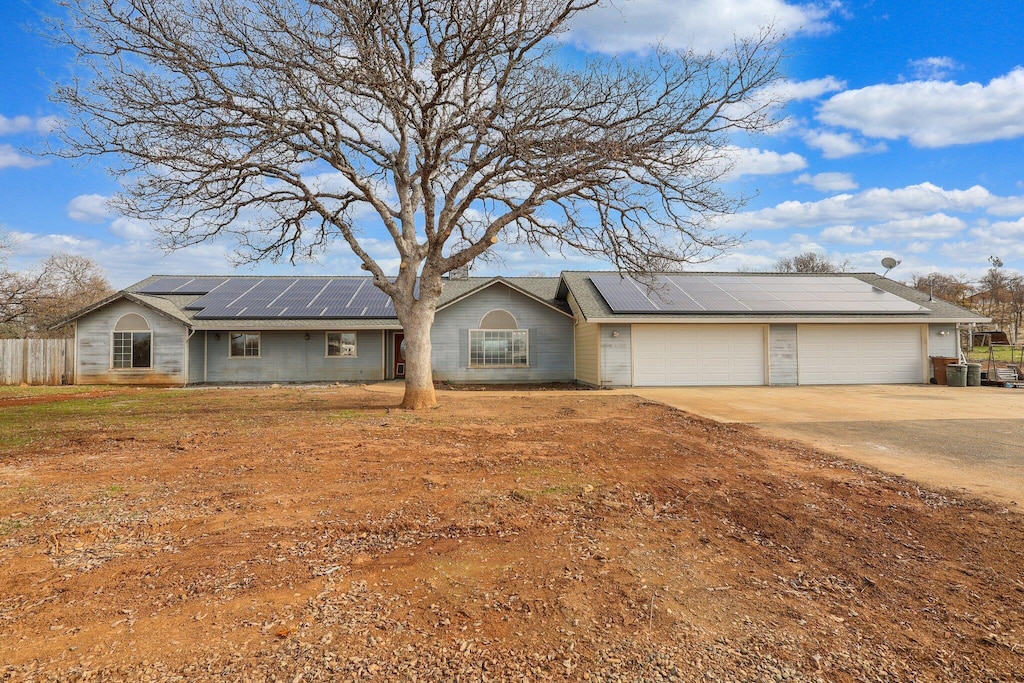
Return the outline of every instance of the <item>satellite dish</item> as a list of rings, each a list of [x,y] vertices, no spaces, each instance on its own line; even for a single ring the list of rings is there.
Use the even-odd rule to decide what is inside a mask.
[[[901,261],[891,257],[886,257],[881,260],[881,265],[886,269],[883,274],[883,278],[892,269],[899,265]]]

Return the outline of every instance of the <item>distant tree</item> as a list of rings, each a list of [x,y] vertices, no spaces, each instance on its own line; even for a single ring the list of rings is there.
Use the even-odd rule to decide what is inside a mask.
[[[430,333],[445,274],[472,261],[502,240],[596,255],[629,272],[692,261],[731,245],[735,240],[708,230],[708,217],[733,210],[738,202],[722,192],[732,135],[765,130],[775,109],[763,95],[778,76],[778,45],[769,31],[717,55],[658,50],[631,59],[595,57],[570,63],[559,58],[559,32],[600,0],[66,0],[67,20],[52,22],[55,39],[78,52],[79,79],[57,88],[54,99],[67,106],[61,153],[71,157],[112,155],[127,186],[117,206],[125,215],[157,222],[172,249],[228,233],[240,243],[244,260],[312,258],[334,240],[343,240],[392,301],[407,342],[405,408],[433,407]],[[397,278],[385,275],[366,227],[373,224],[390,235],[402,263]]]
[[[1002,310],[1006,302],[1006,289],[1009,277],[1002,269],[1003,263],[998,257],[992,256],[988,258],[992,265],[979,281],[979,294],[984,295],[977,297],[981,313],[992,318],[994,323],[1001,327],[1004,316]]]
[[[845,260],[840,263],[836,263],[815,252],[809,251],[792,257],[782,258],[775,263],[773,271],[783,273],[820,273],[824,274],[846,272],[849,267],[849,262]]]
[[[112,289],[101,268],[88,257],[57,252],[44,260],[37,269],[27,272],[0,271],[0,337],[45,337],[58,333],[49,328],[79,309],[110,294]]]
[[[968,277],[964,274],[958,274],[954,275],[938,273],[930,273],[926,274],[913,274],[907,284],[917,290],[928,293],[942,300],[966,307],[971,307],[970,297],[975,293],[976,289]]]
[[[45,259],[41,265],[40,294],[31,313],[30,324],[41,333],[80,309],[111,294],[113,290],[101,267],[89,257],[58,252]]]
[[[1011,339],[1014,343],[1019,343],[1021,327],[1024,322],[1024,276],[1017,275],[1007,279],[1005,286],[1006,298],[1007,320],[1009,324]]]

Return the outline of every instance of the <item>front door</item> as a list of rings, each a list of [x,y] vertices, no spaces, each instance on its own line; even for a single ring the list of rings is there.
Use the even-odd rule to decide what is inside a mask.
[[[403,352],[402,344],[404,340],[404,333],[395,333],[393,336],[393,358],[394,360],[393,375],[396,379],[405,377],[405,360]]]

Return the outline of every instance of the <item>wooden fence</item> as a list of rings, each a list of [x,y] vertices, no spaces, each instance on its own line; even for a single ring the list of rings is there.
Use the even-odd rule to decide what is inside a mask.
[[[0,339],[0,385],[57,385],[74,383],[74,339]]]

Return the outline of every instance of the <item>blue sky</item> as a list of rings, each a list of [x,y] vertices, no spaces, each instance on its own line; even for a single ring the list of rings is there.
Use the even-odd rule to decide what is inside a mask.
[[[745,234],[744,244],[700,269],[769,269],[777,259],[811,249],[860,271],[881,271],[880,258],[891,255],[903,262],[890,276],[900,279],[937,270],[978,278],[989,265],[988,256],[1000,256],[1009,271],[1024,272],[1024,40],[1024,2],[1009,0],[986,2],[828,2],[798,5],[778,0],[618,0],[576,23],[565,39],[573,49],[626,56],[656,41],[670,47],[714,48],[769,21],[787,33],[784,123],[773,134],[736,142],[737,168],[728,188],[751,196],[740,212],[721,221],[719,230]],[[99,160],[85,165],[33,157],[23,150],[44,145],[51,122],[62,113],[46,99],[53,83],[66,77],[73,55],[55,49],[22,26],[39,24],[39,14],[56,11],[48,2],[0,0],[0,229],[15,239],[15,251],[7,267],[29,268],[56,250],[92,256],[106,271],[114,287],[121,287],[154,273],[229,273],[231,244],[207,244],[166,255],[155,248],[150,226],[112,214],[104,201],[118,189]],[[608,265],[571,255],[544,256],[501,245],[502,262],[479,264],[473,274],[554,274],[563,269],[604,268]],[[264,264],[239,270],[243,273],[357,273],[357,261],[340,246],[312,265]],[[371,249],[387,263],[389,246],[380,241]]]

